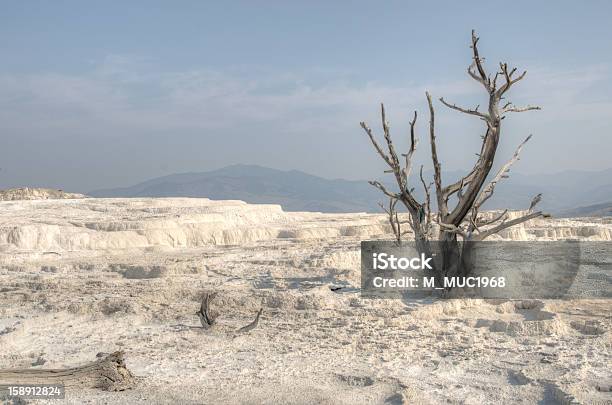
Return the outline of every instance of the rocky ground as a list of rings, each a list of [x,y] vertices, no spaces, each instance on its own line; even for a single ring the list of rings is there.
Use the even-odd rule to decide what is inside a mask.
[[[90,362],[100,352],[125,351],[128,367],[139,379],[135,388],[127,391],[68,390],[65,403],[271,403],[378,403],[383,404],[612,403],[610,300],[455,300],[441,301],[365,300],[359,296],[360,240],[389,238],[389,229],[382,215],[356,214],[285,213],[277,206],[202,199],[71,199],[66,200],[0,201],[0,368],[62,368]],[[612,240],[612,225],[603,219],[535,220],[506,232],[497,238],[523,240],[575,238],[593,240]],[[203,330],[195,313],[203,291],[219,292],[213,308],[221,314],[214,329]],[[264,308],[258,327],[247,333],[237,335],[236,330],[252,321],[259,308]]]

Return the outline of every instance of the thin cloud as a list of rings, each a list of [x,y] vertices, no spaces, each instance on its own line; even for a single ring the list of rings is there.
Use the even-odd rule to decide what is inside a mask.
[[[405,133],[411,113],[415,108],[425,114],[424,93],[427,88],[436,97],[443,95],[453,102],[468,105],[483,98],[482,89],[467,77],[428,85],[413,83],[394,84],[383,82],[356,83],[341,72],[328,71],[280,73],[264,69],[219,71],[207,69],[173,72],[157,72],[149,61],[115,55],[107,58],[88,72],[78,75],[56,74],[0,74],[0,118],[6,133],[17,135],[21,132],[41,136],[54,136],[58,134],[78,134],[85,137],[110,134],[128,137],[152,131],[177,135],[183,130],[198,130],[205,136],[216,136],[230,130],[234,133],[263,130],[269,139],[277,137],[339,134],[340,139],[349,139],[346,134],[358,131],[357,122],[367,119],[375,128],[378,123],[378,103],[384,101],[389,107],[391,123],[399,133]],[[564,137],[564,126],[574,123],[588,121],[583,130],[610,130],[610,123],[601,123],[601,116],[611,116],[612,105],[608,96],[591,101],[587,95],[595,87],[610,80],[610,71],[605,65],[572,70],[531,69],[513,101],[519,104],[539,104],[545,109],[534,118],[513,119],[520,139],[534,129],[538,137]],[[471,134],[479,129],[478,122],[438,107],[442,116],[440,130],[452,151],[466,142],[478,143],[478,136],[461,137],[459,131]],[[464,160],[453,157],[449,163],[456,166],[464,166]],[[423,131],[426,121],[422,117],[418,123]]]

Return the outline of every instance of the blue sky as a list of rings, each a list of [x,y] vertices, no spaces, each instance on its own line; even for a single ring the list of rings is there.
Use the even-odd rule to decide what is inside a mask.
[[[554,172],[569,169],[596,170],[610,167],[612,116],[612,30],[609,20],[612,2],[515,2],[484,5],[480,2],[203,2],[134,1],[129,2],[0,2],[0,164],[0,186],[48,186],[80,191],[125,185],[168,173],[207,170],[235,163],[252,163],[284,169],[298,169],[326,177],[359,179],[377,177],[382,167],[357,123],[363,119],[378,127],[378,102],[385,101],[396,140],[402,146],[413,109],[421,111],[420,134],[425,137],[424,90],[464,105],[481,104],[484,94],[464,73],[470,61],[469,32],[474,27],[481,38],[480,49],[492,71],[501,59],[528,71],[527,78],[509,95],[514,102],[540,104],[542,112],[518,114],[507,118],[497,162],[501,163],[527,134],[534,134],[515,170],[523,172]],[[481,123],[438,105],[440,149],[445,169],[468,169],[478,148]],[[427,163],[426,142],[421,142],[420,162]]]

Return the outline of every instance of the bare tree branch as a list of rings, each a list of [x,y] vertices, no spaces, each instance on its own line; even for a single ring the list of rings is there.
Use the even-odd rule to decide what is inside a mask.
[[[442,228],[447,232],[449,232],[461,235],[465,240],[468,240],[468,236],[466,232],[461,228],[457,226],[451,224],[447,224],[442,222],[438,222],[438,225]]]
[[[259,322],[260,317],[263,311],[263,307],[258,311],[254,320],[246,326],[242,327],[235,332],[237,334],[246,333],[256,328]]]
[[[497,233],[504,229],[508,228],[521,223],[525,222],[543,215],[544,214],[540,211],[531,213],[509,221],[505,222],[487,230],[482,232],[473,238],[473,240],[483,240],[489,236]]]
[[[360,124],[370,139],[374,147],[378,153],[389,166],[391,167],[393,166],[393,162],[391,160],[379,145],[374,136],[371,129],[365,122],[361,122]]]
[[[519,159],[520,153],[524,145],[531,139],[532,135],[529,135],[517,148],[514,153],[511,159],[499,169],[496,175],[492,180],[485,188],[481,193],[475,202],[475,206],[479,208],[492,196],[495,188],[497,184],[500,180],[506,176],[506,178],[511,166]]]
[[[519,76],[513,80],[512,75],[516,72],[516,68],[514,68],[510,71],[508,71],[508,67],[507,63],[500,63],[501,73],[504,75],[506,82],[503,86],[498,89],[495,93],[496,98],[500,99],[510,88],[514,84],[524,78],[527,72],[525,71]]]
[[[389,157],[392,162],[391,166],[394,171],[398,170],[400,166],[396,151],[395,150],[390,133],[390,130],[388,122],[386,119],[384,104],[381,103],[381,117],[384,136],[389,152]]]
[[[443,104],[449,108],[463,113],[480,117],[486,120],[489,120],[489,116],[486,114],[482,113],[478,111],[479,106],[478,106],[474,109],[468,109],[460,107],[454,104],[451,104],[445,101],[443,97],[439,99],[442,104]]]
[[[397,202],[397,198],[390,197],[389,202],[389,206],[388,210],[381,202],[379,205],[385,212],[388,216],[388,220],[398,243],[401,243],[401,239],[402,233],[401,231],[399,218],[397,212],[395,208]]]
[[[542,199],[542,193],[540,193],[536,195],[532,200],[529,207],[528,212],[532,212],[535,207]]]
[[[418,141],[416,140],[415,131],[415,126],[417,118],[417,111],[414,111],[414,115],[413,119],[410,123],[410,137],[411,143],[410,148],[408,153],[403,155],[405,158],[405,167],[403,171],[403,175],[407,183],[410,176],[412,167],[412,162],[413,154],[415,153]]]
[[[508,103],[506,108],[505,106],[501,111],[502,114],[510,112],[523,112],[535,110],[541,110],[541,107],[537,106],[530,106],[530,105],[523,107],[512,107],[512,103]]]
[[[476,169],[480,166],[476,165],[469,174],[463,177],[456,182],[447,186],[443,189],[443,193],[446,200],[455,193],[460,192],[465,186],[469,185],[476,173]]]
[[[432,101],[430,94],[426,91],[426,98],[427,98],[430,115],[430,121],[429,126],[430,132],[431,154],[434,170],[434,182],[436,189],[438,208],[441,217],[446,217],[448,211],[447,204],[444,198],[441,175],[441,166],[438,160],[435,133],[435,116]]]
[[[478,227],[490,225],[504,218],[508,212],[508,209],[505,209],[501,214],[497,216],[492,219],[480,222],[476,220],[475,223]]]
[[[420,170],[420,179],[423,186],[426,197],[424,207],[427,231],[431,222],[431,200],[430,189],[433,184],[431,182],[428,186],[426,183],[423,176],[423,165],[421,165]]]
[[[414,134],[414,126],[416,122],[416,113],[411,125],[411,142],[411,151],[406,158],[406,163],[408,166],[402,169],[391,138],[389,125],[386,119],[386,114],[384,104],[381,104],[381,117],[384,135],[388,151],[388,155],[381,147],[376,140],[372,131],[364,122],[360,122],[361,126],[367,134],[376,150],[391,169],[384,173],[393,173],[400,190],[399,194],[393,194],[387,191],[382,184],[376,181],[369,183],[381,190],[386,195],[390,197],[392,196],[400,200],[412,215],[418,211],[420,206],[412,194],[412,190],[408,189],[408,180],[407,176],[409,173],[411,159],[412,155],[416,149],[416,140]]]
[[[369,184],[377,188],[382,191],[385,195],[391,198],[399,198],[398,194],[396,194],[389,192],[383,184],[378,181],[368,181]]]
[[[472,64],[468,68],[468,72],[470,76],[479,82],[490,92],[491,88],[491,84],[489,79],[482,65],[482,60],[480,57],[479,52],[477,46],[479,39],[476,35],[474,30],[472,30],[472,43],[471,47],[473,51],[473,60]],[[474,72],[474,68],[476,69]]]
[[[475,69],[478,67],[474,61],[468,68],[467,71],[470,76],[475,80],[482,84],[488,91],[488,86],[486,81],[482,81],[484,80],[479,76],[477,71]]]

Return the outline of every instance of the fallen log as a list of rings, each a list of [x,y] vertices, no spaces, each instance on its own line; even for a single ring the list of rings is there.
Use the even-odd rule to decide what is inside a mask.
[[[0,385],[33,385],[42,384],[47,385],[56,384],[74,388],[98,388],[107,391],[120,391],[132,388],[135,384],[135,378],[125,365],[123,351],[117,351],[91,363],[78,367],[63,369],[0,369]]]

